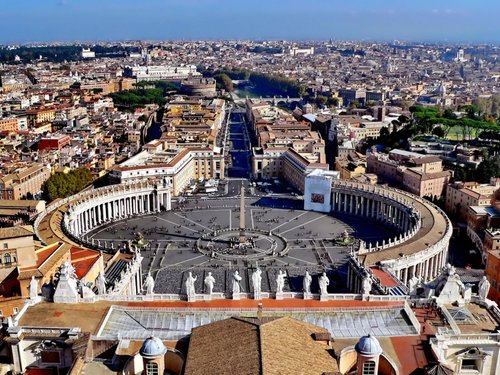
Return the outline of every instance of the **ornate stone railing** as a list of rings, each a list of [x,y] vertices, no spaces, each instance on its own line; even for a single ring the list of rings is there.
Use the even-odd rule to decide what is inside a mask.
[[[103,295],[98,295],[87,298],[79,298],[78,303],[94,303],[98,301],[127,302],[141,302],[164,301],[186,301],[188,297],[184,294],[160,294],[138,295],[124,295],[107,294]],[[347,300],[351,301],[355,300],[362,301],[362,294],[340,294],[331,293],[321,296],[318,294],[310,294],[310,299],[326,301],[343,301]],[[228,299],[233,299],[232,293],[213,293],[212,295],[204,294],[196,294],[195,298],[190,302]],[[407,300],[409,296],[377,295],[369,295],[367,299],[369,301],[402,302]],[[303,299],[304,295],[300,292],[284,292],[280,295],[285,299]],[[268,298],[276,298],[276,292],[264,292],[260,294],[263,299]],[[254,299],[253,293],[239,293],[240,299]]]

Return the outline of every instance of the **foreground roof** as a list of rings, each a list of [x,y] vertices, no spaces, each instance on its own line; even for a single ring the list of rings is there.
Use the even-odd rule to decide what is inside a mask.
[[[314,334],[328,334],[327,330],[315,326],[289,317],[265,320],[236,318],[234,317],[193,329],[189,347],[185,375],[202,374],[298,374],[302,373],[313,374],[321,374],[331,372],[338,372],[337,361],[329,354],[326,342],[314,340]]]

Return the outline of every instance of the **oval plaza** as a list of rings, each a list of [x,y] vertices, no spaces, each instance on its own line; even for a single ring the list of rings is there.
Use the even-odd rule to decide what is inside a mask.
[[[221,298],[231,298],[232,273],[237,270],[244,275],[242,293],[252,291],[251,275],[259,266],[264,269],[266,277],[264,291],[273,295],[276,291],[276,277],[282,268],[288,274],[284,297],[300,297],[303,287],[300,281],[306,270],[314,275],[313,288],[316,292],[321,270],[338,279],[328,288],[333,293],[344,282],[346,287],[339,290],[357,293],[361,292],[363,279],[369,277],[382,294],[403,294],[413,277],[428,282],[436,277],[446,263],[448,245],[451,234],[451,227],[448,219],[438,207],[409,193],[394,189],[337,180],[319,170],[305,177],[304,203],[295,201],[244,196],[244,188],[240,197],[224,197],[202,200],[173,198],[171,186],[166,182],[154,184],[138,183],[114,185],[83,192],[51,205],[36,221],[36,233],[44,243],[64,242],[112,253],[117,251],[142,253],[142,272],[128,293],[139,294],[147,273],[151,271],[156,282],[155,293],[170,293],[185,295],[183,286],[188,275],[184,271],[189,268],[199,276],[196,285],[200,291],[205,289],[202,279],[210,272],[226,286],[217,288]],[[391,291],[384,287],[383,279],[388,277],[397,281],[398,286]],[[246,229],[254,232],[256,236],[248,235],[248,245],[241,245],[241,233]],[[353,239],[348,245],[339,242],[343,235]],[[343,263],[348,265],[343,282],[340,267]],[[173,283],[174,286],[160,287],[162,283]]]

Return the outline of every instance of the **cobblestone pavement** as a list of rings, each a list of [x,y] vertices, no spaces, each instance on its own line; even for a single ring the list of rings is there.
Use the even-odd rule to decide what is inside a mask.
[[[243,278],[241,285],[244,291],[251,291],[249,277],[257,265],[263,269],[262,291],[276,290],[276,275],[280,269],[287,271],[287,280],[284,291],[302,291],[302,277],[307,270],[314,275],[312,289],[317,290],[317,275],[327,268],[332,280],[331,290],[338,290],[342,288],[343,282],[342,267],[346,261],[350,248],[336,245],[335,239],[346,231],[356,238],[371,242],[388,238],[392,231],[384,227],[358,218],[347,216],[336,216],[297,209],[301,201],[284,198],[246,198],[246,226],[250,228],[271,231],[284,237],[288,241],[289,251],[285,256],[278,256],[263,262],[248,261],[244,259],[230,262],[225,260],[214,259],[204,255],[196,249],[196,242],[203,233],[226,228],[239,228],[239,198],[191,199],[182,204],[175,204],[172,211],[146,216],[131,218],[113,223],[90,232],[89,237],[97,241],[113,243],[115,248],[125,248],[128,241],[133,241],[137,233],[143,233],[146,244],[142,249],[144,275],[151,271],[156,279],[155,293],[183,293],[182,286],[188,270],[197,276],[196,291],[203,292],[203,282],[206,272],[211,271],[216,280],[214,291],[227,292],[231,290],[232,273],[238,268]]]

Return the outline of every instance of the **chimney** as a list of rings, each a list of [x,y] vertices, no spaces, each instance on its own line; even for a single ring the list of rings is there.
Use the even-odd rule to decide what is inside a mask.
[[[325,344],[329,346],[333,340],[331,334],[328,332],[319,332],[317,333],[313,333],[312,335],[314,340],[317,341],[327,343]]]
[[[263,308],[262,303],[259,303],[258,306],[257,316],[260,322],[261,320],[262,322],[263,314]]]

